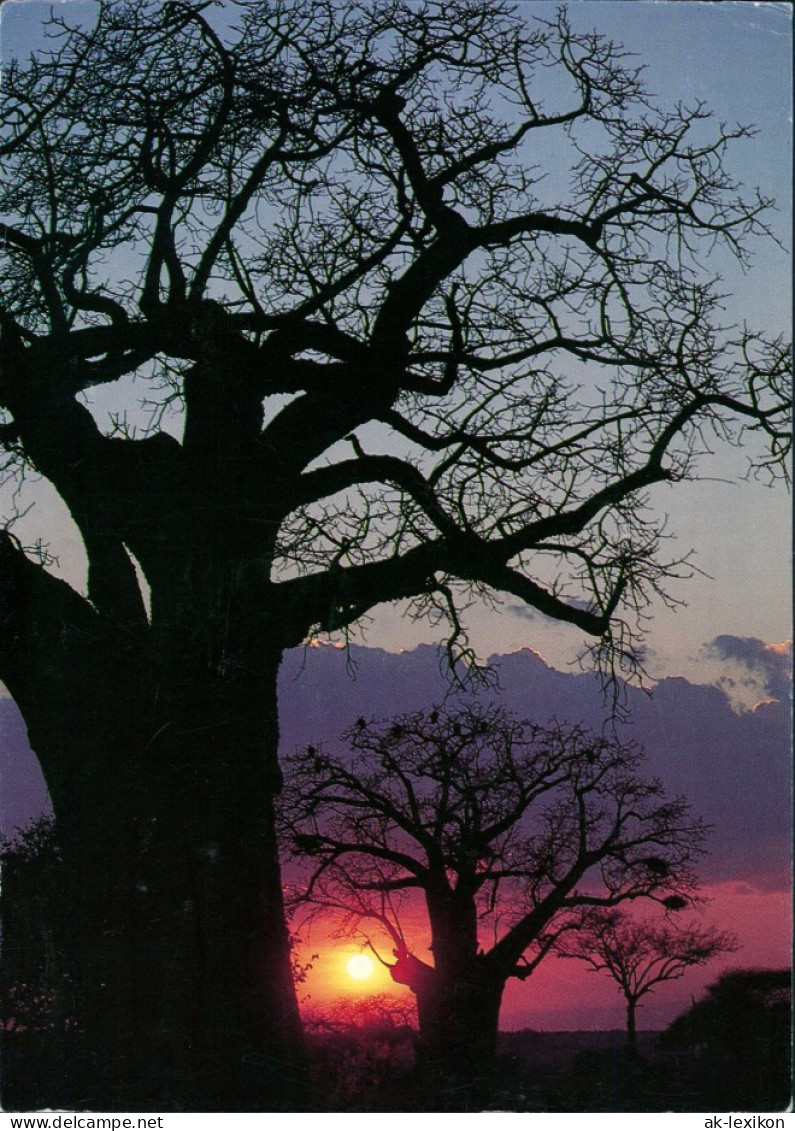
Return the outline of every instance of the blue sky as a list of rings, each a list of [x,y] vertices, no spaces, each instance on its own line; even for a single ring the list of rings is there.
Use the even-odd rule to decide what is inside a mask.
[[[788,3],[699,3],[694,0],[581,0],[568,6],[574,28],[598,31],[624,45],[646,67],[646,85],[662,106],[706,100],[718,121],[756,125],[759,134],[752,140],[738,143],[727,159],[732,173],[748,186],[758,186],[778,202],[771,221],[783,249],[772,243],[758,246],[749,272],[722,258],[720,267],[732,296],[727,301],[727,321],[742,322],[773,333],[791,333],[792,20]],[[675,612],[658,605],[648,637],[648,669],[653,678],[676,672],[707,681],[715,678],[718,669],[701,647],[722,633],[779,642],[791,635],[791,499],[786,490],[740,479],[746,468],[741,452],[723,452],[704,466],[704,481],[656,491],[660,508],[669,515],[675,551],[697,550],[695,564],[703,573],[672,587],[672,595],[688,604]],[[478,609],[470,615],[473,642],[482,654],[510,651],[527,644],[536,647],[551,662],[562,667],[575,656],[583,639],[577,631],[534,615]],[[398,610],[382,610],[368,630],[366,641],[384,647],[411,643],[428,633],[408,624]],[[529,15],[553,15],[553,3],[526,2],[518,6]]]
[[[757,184],[779,203],[771,222],[786,251],[772,243],[758,246],[751,271],[744,273],[728,259],[705,263],[706,269],[724,272],[728,321],[744,322],[769,332],[789,332],[791,305],[791,245],[792,19],[788,3],[715,3],[608,0],[576,0],[568,9],[576,30],[597,30],[621,43],[646,65],[646,84],[661,105],[706,100],[719,121],[753,123],[759,128],[756,139],[738,143],[729,158],[730,170],[749,187]],[[648,668],[653,678],[674,672],[705,679],[714,678],[719,666],[703,652],[703,645],[722,634],[779,642],[791,634],[790,499],[784,490],[741,480],[745,464],[741,452],[722,452],[703,465],[703,482],[656,489],[655,502],[670,518],[674,554],[696,549],[695,565],[703,572],[672,587],[672,595],[688,605],[675,613],[661,606],[655,608],[649,635]],[[510,602],[500,610],[475,606],[469,617],[473,645],[482,656],[533,645],[552,663],[563,667],[583,645],[578,631],[510,608]],[[62,575],[81,586],[84,569],[80,547],[56,502],[43,488],[36,493],[36,506],[18,530],[32,540],[43,535],[59,558]],[[14,52],[26,53],[51,5],[34,0],[9,0],[0,12],[0,47],[5,57]],[[364,635],[364,642],[395,650],[434,637],[429,626],[410,624],[402,608],[376,609]],[[527,0],[517,6],[530,17],[553,17],[556,6],[549,0]],[[64,0],[63,9],[74,15],[92,8],[82,0]]]

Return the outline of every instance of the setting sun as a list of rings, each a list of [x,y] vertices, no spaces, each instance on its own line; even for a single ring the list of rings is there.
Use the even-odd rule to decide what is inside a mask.
[[[348,974],[354,979],[359,980],[363,980],[371,977],[374,971],[374,963],[370,958],[363,954],[357,954],[350,958],[346,967]]]

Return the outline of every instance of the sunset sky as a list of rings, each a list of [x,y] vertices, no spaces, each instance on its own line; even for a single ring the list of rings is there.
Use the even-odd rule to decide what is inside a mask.
[[[719,121],[753,123],[760,131],[753,141],[738,142],[727,163],[738,179],[776,198],[779,206],[770,223],[784,247],[760,244],[747,275],[728,259],[704,265],[725,275],[726,323],[747,324],[770,333],[789,334],[791,305],[792,27],[790,4],[581,0],[568,6],[574,28],[609,34],[647,64],[647,85],[662,104],[706,100]],[[686,604],[674,612],[659,603],[649,626],[647,664],[651,684],[666,677],[684,677],[692,684],[717,682],[740,711],[765,698],[787,699],[791,682],[791,501],[785,489],[743,479],[743,453],[723,449],[702,463],[704,481],[654,489],[654,502],[669,515],[674,554],[695,549],[698,574],[671,587],[672,596]],[[707,881],[705,892],[712,900],[708,918],[739,934],[744,949],[659,990],[645,1001],[639,1015],[640,1028],[664,1025],[727,965],[784,965],[791,954],[789,879],[780,854],[771,864],[772,879],[758,865]],[[587,973],[578,963],[547,961],[527,984],[511,984],[504,1001],[503,1024],[505,1028],[602,1028],[622,1025],[622,999],[603,975]],[[581,633],[507,601],[498,609],[476,606],[467,619],[473,645],[482,657],[532,648],[552,667],[567,671],[583,644]],[[370,976],[354,980],[346,965],[361,950],[355,942],[333,940],[331,928],[317,927],[304,943],[304,960],[321,953],[301,991],[308,1007],[324,1008],[339,997],[361,998],[373,993],[402,993],[377,961]],[[23,500],[36,505],[14,531],[31,544],[41,536],[59,560],[60,575],[83,589],[85,569],[80,543],[63,510],[44,485],[32,485]],[[435,640],[431,627],[409,621],[397,606],[375,610],[359,638],[361,643],[393,652]],[[4,57],[28,49],[51,5],[32,0],[7,0],[0,12],[0,49]],[[3,789],[26,790],[41,803],[27,761],[5,770]],[[528,16],[552,14],[553,4],[529,2],[518,5]],[[72,10],[91,9],[80,0],[66,0]],[[787,749],[775,748],[770,758],[787,759]],[[418,917],[417,940],[421,947],[424,933]],[[96,408],[102,412],[104,393],[98,392]],[[746,798],[737,796],[737,814]],[[106,404],[117,410],[111,394]]]
[[[699,873],[707,903],[697,920],[735,933],[741,945],[737,953],[716,957],[709,965],[656,990],[644,1000],[638,1019],[641,1028],[662,1027],[688,1007],[690,1000],[729,966],[787,966],[791,956],[790,835],[791,751],[789,736],[789,672],[782,652],[772,651],[767,669],[745,665],[745,676],[761,700],[755,709],[737,710],[730,705],[734,686],[708,687],[676,677],[661,681],[651,696],[635,690],[627,698],[632,720],[620,734],[643,744],[649,754],[645,774],[663,779],[669,795],[684,795],[714,831]],[[330,752],[340,751],[339,735],[360,713],[382,718],[442,701],[446,688],[437,658],[429,648],[397,655],[368,649],[352,653],[357,678],[349,678],[343,651],[322,646],[286,661],[282,684],[283,748],[287,752],[305,744],[308,736],[325,742]],[[606,975],[593,973],[577,962],[547,959],[526,983],[508,983],[501,1022],[505,1028],[603,1028],[623,1025],[622,999]],[[531,650],[495,659],[501,703],[516,715],[537,719],[545,712],[560,720],[578,719],[598,730],[603,705],[597,682],[589,674],[555,671]],[[370,994],[406,995],[406,990],[393,984],[383,966],[375,965],[372,978],[353,980],[347,969],[348,960],[365,946],[365,939],[334,938],[334,923],[323,921],[306,930],[295,921],[304,962],[319,954],[301,992],[308,1014],[329,1012],[339,999],[361,1001]],[[421,960],[430,961],[428,923],[420,905],[401,912],[400,926]],[[385,961],[392,961],[390,941],[373,926],[369,937]],[[736,661],[723,663],[724,680],[741,675]],[[654,907],[636,906],[641,918],[653,917]],[[732,639],[736,653],[742,642]]]
[[[710,901],[705,921],[736,932],[741,945],[735,954],[719,955],[705,967],[693,970],[680,980],[661,985],[642,1001],[637,1020],[640,1028],[661,1029],[689,1007],[692,995],[699,996],[705,985],[717,979],[724,969],[737,966],[788,967],[791,953],[790,900],[786,890],[763,891],[739,881],[705,886],[704,893]],[[527,1028],[550,1030],[623,1028],[624,1022],[624,1000],[614,983],[603,973],[589,971],[582,963],[548,957],[527,982],[509,981],[503,1000],[501,1026],[504,1030]],[[354,979],[348,968],[351,959],[371,952],[351,941],[336,939],[331,930],[317,925],[309,934],[300,952],[307,962],[318,954],[305,984],[299,987],[299,999],[307,1016],[330,1016],[341,999],[362,1002],[375,995],[387,995],[397,1001],[412,1002],[411,992],[393,982],[386,968],[374,959],[370,976]],[[428,937],[418,913],[414,936],[407,930],[408,939],[417,941],[417,954],[427,961],[431,957],[421,942]],[[381,955],[388,961],[394,961],[386,944]]]

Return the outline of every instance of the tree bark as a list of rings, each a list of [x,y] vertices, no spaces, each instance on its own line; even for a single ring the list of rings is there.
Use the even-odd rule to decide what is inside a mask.
[[[156,689],[149,677],[108,669],[91,689],[75,687],[72,719],[64,696],[25,705],[31,740],[44,765],[52,793],[62,857],[60,897],[50,926],[56,954],[58,1013],[65,1022],[50,1039],[50,1073],[34,1081],[3,1077],[4,1103],[10,1107],[64,1106],[102,1110],[188,1110],[231,1111],[296,1110],[305,1094],[300,1023],[293,985],[274,829],[274,794],[278,791],[276,689],[279,653],[274,651],[265,665],[258,655],[256,680],[203,675],[198,664],[168,681],[161,664]]]
[[[439,1111],[479,1111],[487,1100],[493,1077],[501,1002],[504,984],[476,959],[468,965],[460,963],[455,971],[447,974],[437,968],[417,993],[419,1029],[418,1066],[421,1082]]]
[[[637,1054],[638,1048],[636,1025],[636,1021],[637,999],[630,996],[627,1000],[626,1012],[627,1022],[627,1044],[629,1049],[632,1054]]]

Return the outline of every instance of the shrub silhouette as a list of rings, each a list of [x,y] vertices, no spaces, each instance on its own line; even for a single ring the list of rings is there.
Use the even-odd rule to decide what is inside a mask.
[[[719,1096],[721,1107],[783,1109],[791,1100],[791,971],[787,969],[736,969],[727,972],[707,988],[705,997],[672,1024],[661,1037],[660,1047],[689,1057],[689,1074],[699,1082],[706,1102]]]

